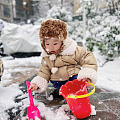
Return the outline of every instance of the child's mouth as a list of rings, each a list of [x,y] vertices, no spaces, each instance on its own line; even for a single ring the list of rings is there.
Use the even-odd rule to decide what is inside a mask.
[[[53,54],[56,52],[54,51],[49,52],[52,54]]]

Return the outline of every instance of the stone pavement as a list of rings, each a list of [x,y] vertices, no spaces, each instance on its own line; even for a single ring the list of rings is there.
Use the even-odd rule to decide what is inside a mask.
[[[120,93],[114,92],[99,88],[96,88],[96,92],[92,95],[90,97],[91,104],[95,106],[96,110],[96,116],[89,116],[91,117],[84,119],[87,120],[120,120]]]
[[[96,115],[95,116],[91,116],[87,118],[83,119],[84,120],[120,120],[120,93],[110,91],[96,87],[96,92],[88,98],[90,98],[90,100],[91,104],[95,106],[96,111]],[[51,101],[53,102],[46,102],[46,105],[50,107],[52,107],[52,104],[54,107],[56,103],[56,107],[59,104],[61,104],[60,100],[59,102],[56,102],[58,103]],[[42,98],[38,98],[38,100],[40,99]],[[45,99],[44,102],[45,104]],[[77,120],[79,120],[78,118]]]
[[[96,115],[95,116],[91,116],[87,118],[83,119],[84,120],[120,120],[120,93],[115,92],[106,90],[101,88],[96,87],[96,92],[88,98],[90,98],[90,100],[91,104],[95,106],[96,111]],[[60,105],[64,104],[62,102],[58,100],[59,101],[48,101],[42,98],[44,96],[40,96],[38,93],[38,96],[36,98],[39,102],[39,100],[44,102],[46,106],[50,107],[54,107],[56,109],[60,107]],[[42,120],[45,120],[43,117]],[[80,119],[75,119],[78,120]]]
[[[87,118],[83,119],[84,120],[120,120],[120,93],[115,92],[100,88],[96,87],[96,92],[92,95],[89,97],[92,105],[94,105],[96,109],[96,116],[91,116]],[[13,82],[19,82],[20,84],[20,85],[25,86],[25,82],[23,82],[25,79],[30,80],[32,75],[33,76],[36,72],[37,71],[33,72],[33,71],[28,74],[16,74],[17,76]],[[59,104],[60,107],[60,104],[58,103],[62,103],[60,102],[55,102],[51,101],[53,102],[45,102],[47,103],[46,106],[52,107],[53,105],[55,106],[56,104],[56,109]],[[21,120],[21,117],[19,116],[20,110],[18,109],[16,116],[15,115],[13,119],[13,115],[10,120]],[[42,120],[45,120],[43,117]],[[39,98],[37,98],[38,100],[39,102]],[[9,114],[12,115],[12,113]],[[17,81],[16,79],[17,77]],[[22,81],[21,80],[22,77]],[[21,84],[22,82],[23,84]]]

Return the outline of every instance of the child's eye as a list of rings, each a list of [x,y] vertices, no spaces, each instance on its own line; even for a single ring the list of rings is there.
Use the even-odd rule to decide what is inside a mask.
[[[45,44],[48,45],[50,44]]]
[[[54,45],[57,45],[57,43],[54,43]]]

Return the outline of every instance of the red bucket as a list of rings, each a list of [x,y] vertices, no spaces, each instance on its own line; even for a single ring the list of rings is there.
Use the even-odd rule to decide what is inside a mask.
[[[81,119],[85,118],[89,116],[91,112],[91,105],[89,99],[89,97],[88,96],[94,93],[95,89],[95,87],[90,94],[89,92],[88,94],[87,89],[87,87],[89,84],[87,81],[82,81],[82,80],[80,81],[76,79],[75,80],[67,82],[64,86],[63,84],[62,87],[60,89],[59,94],[63,96],[65,99],[71,110],[73,114],[76,118]],[[90,83],[91,86],[93,84],[91,83]],[[94,88],[94,85],[93,86]]]

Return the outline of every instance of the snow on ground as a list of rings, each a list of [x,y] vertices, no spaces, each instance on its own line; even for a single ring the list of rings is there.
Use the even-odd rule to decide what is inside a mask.
[[[14,101],[14,97],[18,95],[19,94],[21,94],[21,92],[18,88],[18,85],[17,84],[13,84],[13,85],[6,87],[2,87],[0,84],[0,120],[8,120],[8,116],[9,117],[5,111],[6,110],[13,107],[14,106],[15,107],[21,104],[22,103],[15,103]]]
[[[2,59],[4,66],[4,72],[3,74],[1,83],[4,84],[10,83],[13,78],[12,75],[12,73],[18,72],[22,72],[20,73],[27,71],[31,71],[35,69],[38,69],[39,71],[39,67],[41,62],[41,57],[37,57],[23,58],[15,58],[15,59],[12,57],[6,57],[2,58]]]
[[[96,47],[94,50],[94,54],[98,64],[98,73],[97,71],[98,75],[98,79],[96,85],[96,86],[101,87],[105,89],[111,90],[113,91],[120,92],[120,57],[114,59],[114,61],[110,61],[106,62],[105,57],[106,56],[101,56],[100,53]]]
[[[11,85],[7,87],[3,87],[2,85],[6,84],[12,81],[12,73],[17,72],[21,72],[30,71],[35,69],[39,69],[40,64],[41,60],[41,57],[36,57],[22,58],[18,58],[14,59],[11,57],[6,57],[2,58],[4,66],[4,73],[2,77],[2,80],[0,84],[0,120],[8,120],[8,114],[4,111],[12,107],[16,107],[20,105],[22,105],[22,109],[23,109],[29,105],[29,101],[28,98],[19,103],[15,103],[14,100],[14,98],[20,94],[24,94],[19,90],[18,83]],[[98,70],[98,80],[96,84],[99,88],[100,87],[114,91],[120,92],[120,57],[115,59],[114,61],[110,61],[104,64],[105,60],[103,56],[102,58],[97,51],[96,49],[95,51],[95,55],[97,59],[99,67]],[[39,108],[42,114],[40,115],[45,116],[46,120],[67,120],[70,118],[72,119],[70,120],[74,120],[74,117],[72,116],[67,116],[64,112],[64,107],[61,108],[56,111],[54,111],[47,107],[42,103],[39,103]],[[17,27],[11,24],[11,27],[9,24],[9,27],[5,28],[10,32],[12,29],[16,34],[16,29],[18,30],[16,37],[21,36],[23,35],[21,30],[24,30],[24,27],[20,26],[17,26]],[[29,34],[32,33],[31,30],[32,29],[29,29],[30,31],[26,31],[26,29],[25,29],[26,32],[24,33],[28,32]],[[26,41],[29,40],[29,39],[33,34],[31,34],[31,36],[26,37]],[[30,28],[32,26],[26,26],[25,28]],[[36,26],[35,30],[36,29],[37,30],[40,28]],[[36,36],[33,37],[37,40]],[[17,28],[19,28],[21,29],[17,29]],[[24,96],[25,95],[21,96],[24,97]],[[6,22],[5,24],[7,24]],[[26,94],[25,96],[27,96]],[[24,120],[24,118],[22,119]]]
[[[10,54],[18,52],[41,52],[41,48],[40,44],[39,33],[40,25],[24,24],[26,25],[19,25],[11,23],[8,23],[3,21],[4,25],[4,30],[3,28],[2,33],[0,37],[0,42],[2,42],[4,47],[4,54]]]
[[[103,67],[99,67],[98,70],[98,80],[96,85],[99,87],[102,87],[106,89],[115,91],[120,92],[120,58],[115,59],[114,61],[110,61],[106,63]]]
[[[115,91],[120,92],[120,62],[120,57],[115,59],[114,61],[110,61],[104,64],[104,60],[105,61],[103,57],[99,55],[98,54],[96,49],[96,52],[94,52],[96,58],[98,63],[98,79],[96,85],[99,87],[103,87],[103,88]],[[41,57],[37,57],[21,58],[17,58],[13,59],[12,57],[6,57],[2,58],[4,66],[4,75],[3,73],[1,84],[4,83],[10,82],[12,80],[11,77],[11,73],[18,72],[22,72],[30,70],[38,69],[39,70],[40,65],[41,61]]]
[[[60,108],[53,112],[51,108],[44,107],[46,106],[42,103],[39,103],[39,107],[38,107],[40,111],[41,115],[42,116],[46,118],[46,120],[75,120],[75,117],[71,115],[68,116],[65,112],[65,111],[69,111],[70,113],[70,110],[68,106],[69,105],[62,105]]]
[[[5,69],[5,73],[3,74],[3,78],[0,87],[1,96],[0,97],[0,116],[1,120],[5,117],[7,118],[3,120],[7,120],[8,117],[4,111],[9,108],[16,106],[17,106],[24,103],[23,109],[24,108],[29,104],[28,98],[26,103],[26,101],[25,101],[22,103],[15,103],[14,100],[15,96],[19,95],[21,92],[19,89],[17,84],[14,84],[7,87],[2,87],[2,83],[4,83],[4,84],[10,81],[11,79],[7,76],[10,76],[11,73],[17,71],[23,72],[30,69],[29,66],[35,66],[36,68],[40,66],[41,57],[36,57],[22,58],[18,58],[14,59],[11,57],[5,57],[2,59],[4,64]],[[116,58],[114,61],[110,61],[106,63],[101,67],[99,65],[98,72],[98,80],[96,84],[99,88],[100,87],[114,91],[120,92],[120,58]],[[72,117],[71,116],[67,116],[63,111],[64,111],[62,108],[61,112],[53,111],[50,108],[46,107],[45,106],[43,103],[39,103],[39,108],[42,114],[46,119],[47,120],[67,120]],[[20,66],[24,66],[25,67],[20,67]],[[53,118],[55,119],[50,119]],[[22,119],[24,120],[24,118]],[[72,119],[74,120],[74,118]],[[14,69],[15,68],[17,69]]]

